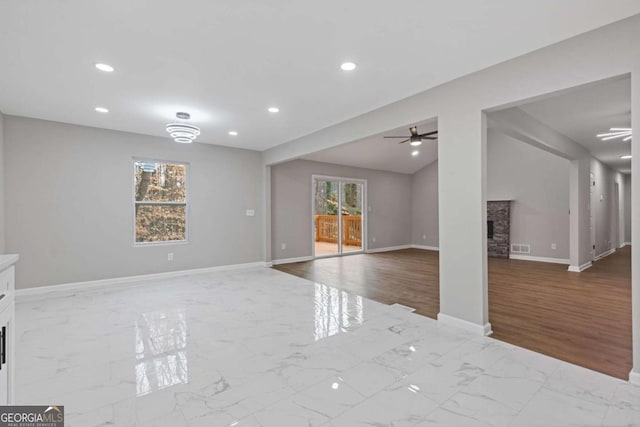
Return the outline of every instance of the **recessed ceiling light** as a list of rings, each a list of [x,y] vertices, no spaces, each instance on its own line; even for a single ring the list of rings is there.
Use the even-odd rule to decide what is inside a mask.
[[[234,130],[230,131],[227,133],[231,136],[237,136],[238,134],[238,132],[236,131],[232,131]]]
[[[631,159],[632,157],[632,155],[624,155],[619,158],[623,159]]]
[[[351,62],[346,62],[342,64],[341,64],[340,68],[344,71],[351,71],[355,70],[357,66],[355,63]]]
[[[271,113],[278,113],[280,111],[278,107],[269,107],[268,110]]]
[[[106,72],[113,72],[115,68],[110,65],[102,63],[96,63],[95,66],[98,70]]]
[[[420,153],[419,152],[418,150],[414,150],[411,154],[412,156],[416,156]]]
[[[95,111],[101,113],[107,113],[110,111],[107,108],[103,107],[95,107]]]

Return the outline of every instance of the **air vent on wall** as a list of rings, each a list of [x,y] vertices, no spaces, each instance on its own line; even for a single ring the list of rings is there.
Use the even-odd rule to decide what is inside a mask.
[[[528,254],[530,253],[530,245],[528,244],[511,244],[511,253]]]

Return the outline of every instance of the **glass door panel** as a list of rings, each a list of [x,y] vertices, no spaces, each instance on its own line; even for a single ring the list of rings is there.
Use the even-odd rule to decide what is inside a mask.
[[[362,211],[363,207],[363,184],[352,182],[341,182],[341,198],[342,240],[342,253],[363,251],[363,215]]]
[[[338,215],[340,207],[340,182],[327,180],[314,180],[313,184],[314,204],[314,210],[313,217],[315,256],[320,256],[335,255],[340,253],[340,220]]]

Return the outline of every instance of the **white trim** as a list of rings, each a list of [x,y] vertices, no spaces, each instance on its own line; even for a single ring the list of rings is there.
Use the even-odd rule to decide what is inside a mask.
[[[640,386],[640,372],[633,369],[632,369],[629,374],[629,383],[633,384],[634,385]]]
[[[624,242],[624,246],[631,246],[631,242]]]
[[[368,253],[372,253],[385,252],[399,250],[407,249],[411,248],[411,245],[399,245],[401,246],[386,247],[370,249],[365,252]]]
[[[416,310],[415,308],[398,303],[395,303],[389,306],[392,308],[395,308],[410,312],[415,312]]]
[[[264,267],[269,268],[271,268],[273,266],[273,262],[271,261],[265,261],[264,263]]]
[[[568,259],[545,257],[532,256],[526,255],[510,254],[509,259],[519,260],[550,263],[570,265],[570,260]]]
[[[132,232],[133,236],[132,247],[137,248],[171,245],[184,245],[190,243],[190,193],[189,189],[190,183],[190,162],[181,161],[161,160],[157,159],[136,157],[132,157],[133,163],[133,173],[132,180],[133,190],[131,195],[133,204],[132,221]],[[184,182],[185,188],[185,198],[184,202],[150,202],[136,201],[136,194],[137,190],[136,183],[136,165],[138,162],[161,163],[167,165],[185,166],[185,178]],[[139,205],[164,205],[185,206],[185,239],[181,240],[167,241],[141,242],[137,242],[136,217],[136,207]]]
[[[421,245],[413,244],[409,246],[411,247],[411,248],[424,250],[439,251],[439,247],[435,246],[433,246]]]
[[[310,261],[314,259],[312,256],[305,256],[303,257],[292,258],[284,259],[272,260],[271,263],[273,265],[287,264],[301,262]]]
[[[579,266],[574,266],[570,265],[568,268],[568,271],[573,272],[580,272],[584,271],[589,268],[592,267],[592,262],[590,261],[586,263]]]
[[[606,257],[616,252],[616,248],[615,247],[606,251],[601,254],[596,256],[593,261],[597,261]]]
[[[260,267],[264,267],[264,262],[259,262],[245,263],[193,269],[140,275],[71,283],[28,288],[16,290],[16,302],[26,301],[40,299],[51,294],[58,296],[62,296],[66,294],[73,294],[79,291],[93,290],[104,287],[119,287],[126,286],[133,283],[184,276],[198,274],[202,274],[222,271],[243,269]]]
[[[483,325],[476,324],[465,320],[442,313],[438,313],[437,317],[438,325],[441,326],[449,326],[454,327],[472,332],[478,335],[487,336],[492,334],[491,324],[487,323]]]

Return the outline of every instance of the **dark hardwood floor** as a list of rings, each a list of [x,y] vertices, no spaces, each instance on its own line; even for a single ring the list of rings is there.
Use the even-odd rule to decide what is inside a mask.
[[[632,249],[628,246],[595,263],[593,267],[581,273],[569,273],[565,265],[489,258],[489,313],[495,338],[616,377],[626,379],[632,366],[630,255]],[[398,303],[412,307],[421,315],[436,318],[439,308],[438,252],[412,249],[398,251],[321,259],[305,262],[275,266],[278,270],[343,289],[386,304]]]
[[[594,263],[593,267],[581,273],[572,273],[563,265],[511,260],[489,259],[489,302],[490,318],[495,338],[626,380],[632,367],[631,305],[631,248],[627,246],[607,257]]]
[[[412,249],[370,254],[360,254],[341,257],[323,258],[312,261],[273,266],[274,268],[294,275],[349,291],[364,297],[386,304],[398,303],[415,308],[418,313],[435,319],[439,311],[439,265],[438,252]]]

